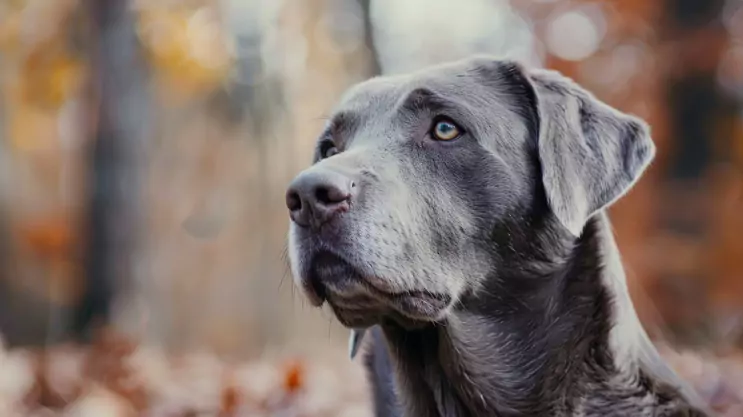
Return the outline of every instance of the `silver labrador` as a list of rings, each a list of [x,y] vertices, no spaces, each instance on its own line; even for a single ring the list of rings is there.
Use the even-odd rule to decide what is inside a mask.
[[[352,87],[339,102],[317,144],[313,165],[296,176],[286,194],[292,221],[289,235],[290,263],[297,283],[316,307],[327,302],[340,322],[355,331],[352,350],[367,328],[366,356],[378,416],[704,416],[706,408],[662,361],[638,320],[627,292],[624,274],[605,210],[632,187],[652,160],[655,150],[645,122],[609,107],[558,72],[526,69],[517,63],[479,56],[406,75],[375,78]]]

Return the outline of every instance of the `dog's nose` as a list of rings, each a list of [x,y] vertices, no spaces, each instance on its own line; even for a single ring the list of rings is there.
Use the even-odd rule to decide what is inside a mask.
[[[289,210],[291,219],[300,226],[317,228],[339,214],[348,210],[350,201],[355,185],[353,181],[341,174],[330,171],[311,170],[303,173],[293,180],[286,193],[286,203]]]

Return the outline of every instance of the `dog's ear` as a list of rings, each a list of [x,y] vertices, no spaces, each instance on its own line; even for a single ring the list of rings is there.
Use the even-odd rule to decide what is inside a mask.
[[[655,147],[650,137],[648,126],[640,119],[620,112],[604,103],[566,77],[557,72],[549,70],[532,70],[525,72],[526,79],[532,86],[538,114],[538,150],[544,188],[549,205],[559,221],[575,236],[579,236],[587,220],[597,212],[607,207],[628,191],[650,163],[655,153]]]

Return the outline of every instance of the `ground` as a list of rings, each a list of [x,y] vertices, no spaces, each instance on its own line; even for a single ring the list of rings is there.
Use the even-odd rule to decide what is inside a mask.
[[[227,417],[371,417],[362,371],[359,365],[342,358],[324,359],[303,357],[287,358],[259,358],[244,362],[228,361],[207,353],[169,354],[152,347],[138,346],[123,338],[108,334],[89,347],[65,345],[42,349],[1,349],[0,354],[0,415],[7,417],[50,417],[54,416],[77,417],[136,417],[189,417],[204,416]],[[694,384],[703,397],[709,401],[721,417],[743,417],[743,356],[735,354],[714,356],[676,351],[661,345],[661,352],[680,373]]]

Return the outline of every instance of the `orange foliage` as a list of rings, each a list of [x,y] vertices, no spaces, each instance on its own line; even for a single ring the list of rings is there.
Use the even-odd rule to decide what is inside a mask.
[[[81,5],[75,0],[33,3],[20,1],[7,4],[0,22],[0,53],[6,58],[5,67],[14,69],[1,91],[10,94],[11,108],[37,107],[54,113],[79,90],[88,66],[88,57],[76,56],[71,49],[70,36],[75,22],[67,17]],[[213,4],[204,1],[200,8],[193,4],[167,6],[162,3],[142,2],[136,8],[136,29],[159,85],[165,86],[168,92],[190,97],[208,93],[219,86],[229,76],[232,62],[229,39],[223,30]],[[51,136],[35,130],[33,121],[23,115],[27,111],[17,111],[13,138],[19,145],[29,141],[35,143]],[[31,22],[40,25],[40,30],[29,32],[34,36],[28,36],[23,30]]]
[[[8,111],[9,127],[9,138],[13,149],[20,151],[32,151],[42,149],[49,149],[58,143],[57,120],[56,116],[51,112],[32,106],[27,103],[16,102],[17,105]]]
[[[204,7],[199,9],[152,7],[148,6],[140,8],[138,18],[138,32],[146,50],[146,54],[160,79],[173,92],[186,95],[203,94],[219,86],[228,75],[231,68],[232,58],[229,52],[227,40],[212,9]]]
[[[301,361],[293,360],[287,363],[257,367],[238,364],[230,366],[214,358],[203,361],[177,361],[178,357],[169,357],[141,347],[114,331],[108,329],[101,331],[90,346],[67,345],[28,351],[18,350],[7,352],[0,347],[0,372],[10,374],[19,387],[12,389],[5,385],[0,386],[0,413],[9,410],[2,408],[4,404],[14,404],[16,415],[40,415],[60,416],[77,415],[148,416],[152,417],[206,415],[225,417],[290,415],[310,417],[350,415],[342,412],[347,409],[368,409],[369,413],[352,415],[371,416],[371,410],[365,403],[365,399],[353,394],[353,390],[363,389],[360,380],[350,381],[346,380],[342,390],[333,390],[332,403],[313,400],[313,396],[324,397],[323,392],[329,387],[315,386],[314,392],[304,390],[304,378],[310,371]],[[260,369],[276,369],[283,383],[274,386]],[[255,390],[260,384],[270,389]],[[254,396],[244,395],[251,390]],[[220,381],[220,375],[229,377]],[[343,378],[336,376],[337,384]],[[209,369],[218,369],[215,374]]]
[[[15,6],[6,10],[7,14],[0,21],[0,53],[3,57],[3,64],[0,68],[2,74],[0,90],[6,103],[6,118],[10,126],[9,136],[14,148],[22,151],[47,148],[58,140],[57,124],[58,112],[63,105],[78,92],[85,77],[86,64],[83,58],[76,56],[70,48],[69,40],[71,25],[69,17],[75,6],[75,0],[62,0],[42,3],[16,2]],[[39,29],[29,31],[30,25]]]
[[[21,98],[25,102],[51,109],[56,110],[78,89],[82,80],[83,70],[83,64],[76,59],[57,42],[51,42],[37,46],[22,63],[20,70],[21,74],[19,79]]]
[[[220,372],[209,372],[197,361],[179,364],[167,355],[146,353],[132,341],[110,330],[102,331],[91,346],[55,346],[42,350],[4,350],[0,344],[0,370],[4,376],[0,389],[0,411],[7,415],[31,415],[68,416],[72,415],[141,416],[155,417],[209,415],[224,417],[253,416],[285,416],[324,417],[353,415],[367,417],[373,415],[368,398],[354,394],[354,390],[366,391],[360,379],[344,379],[337,370],[354,366],[342,361],[336,363],[336,370],[331,366],[320,367],[293,360],[279,367],[274,363],[264,363],[259,367],[210,361]],[[674,351],[665,345],[660,345],[661,353],[681,375],[689,380],[720,416],[743,417],[742,400],[743,358],[734,354],[718,357]],[[285,384],[272,385],[264,370],[271,367],[278,369]],[[257,385],[268,387],[258,397],[242,395]],[[192,367],[189,379],[171,371],[183,366]],[[221,370],[227,370],[230,379],[220,381]],[[305,378],[313,378],[313,385],[305,385]],[[241,378],[233,378],[241,370],[251,370],[243,373]]]
[[[288,364],[287,369],[285,374],[284,385],[285,388],[288,392],[293,393],[299,391],[303,387],[304,383],[304,368],[302,363],[298,361],[293,361]]]
[[[225,417],[234,415],[238,409],[241,400],[240,395],[237,388],[232,385],[227,385],[224,389],[221,395],[221,400],[220,415]]]
[[[62,218],[51,218],[27,224],[20,224],[19,236],[22,242],[35,254],[43,258],[50,259],[64,257],[68,256],[73,246],[73,232],[69,221]]]
[[[46,269],[45,281],[41,283],[24,282],[26,289],[40,293],[43,297],[55,303],[62,304],[71,304],[80,294],[80,277],[77,272],[80,266],[75,260],[76,231],[70,221],[62,217],[54,217],[35,221],[28,221],[20,220],[13,233],[21,251],[19,254],[26,259]],[[22,282],[13,282],[18,285]]]

